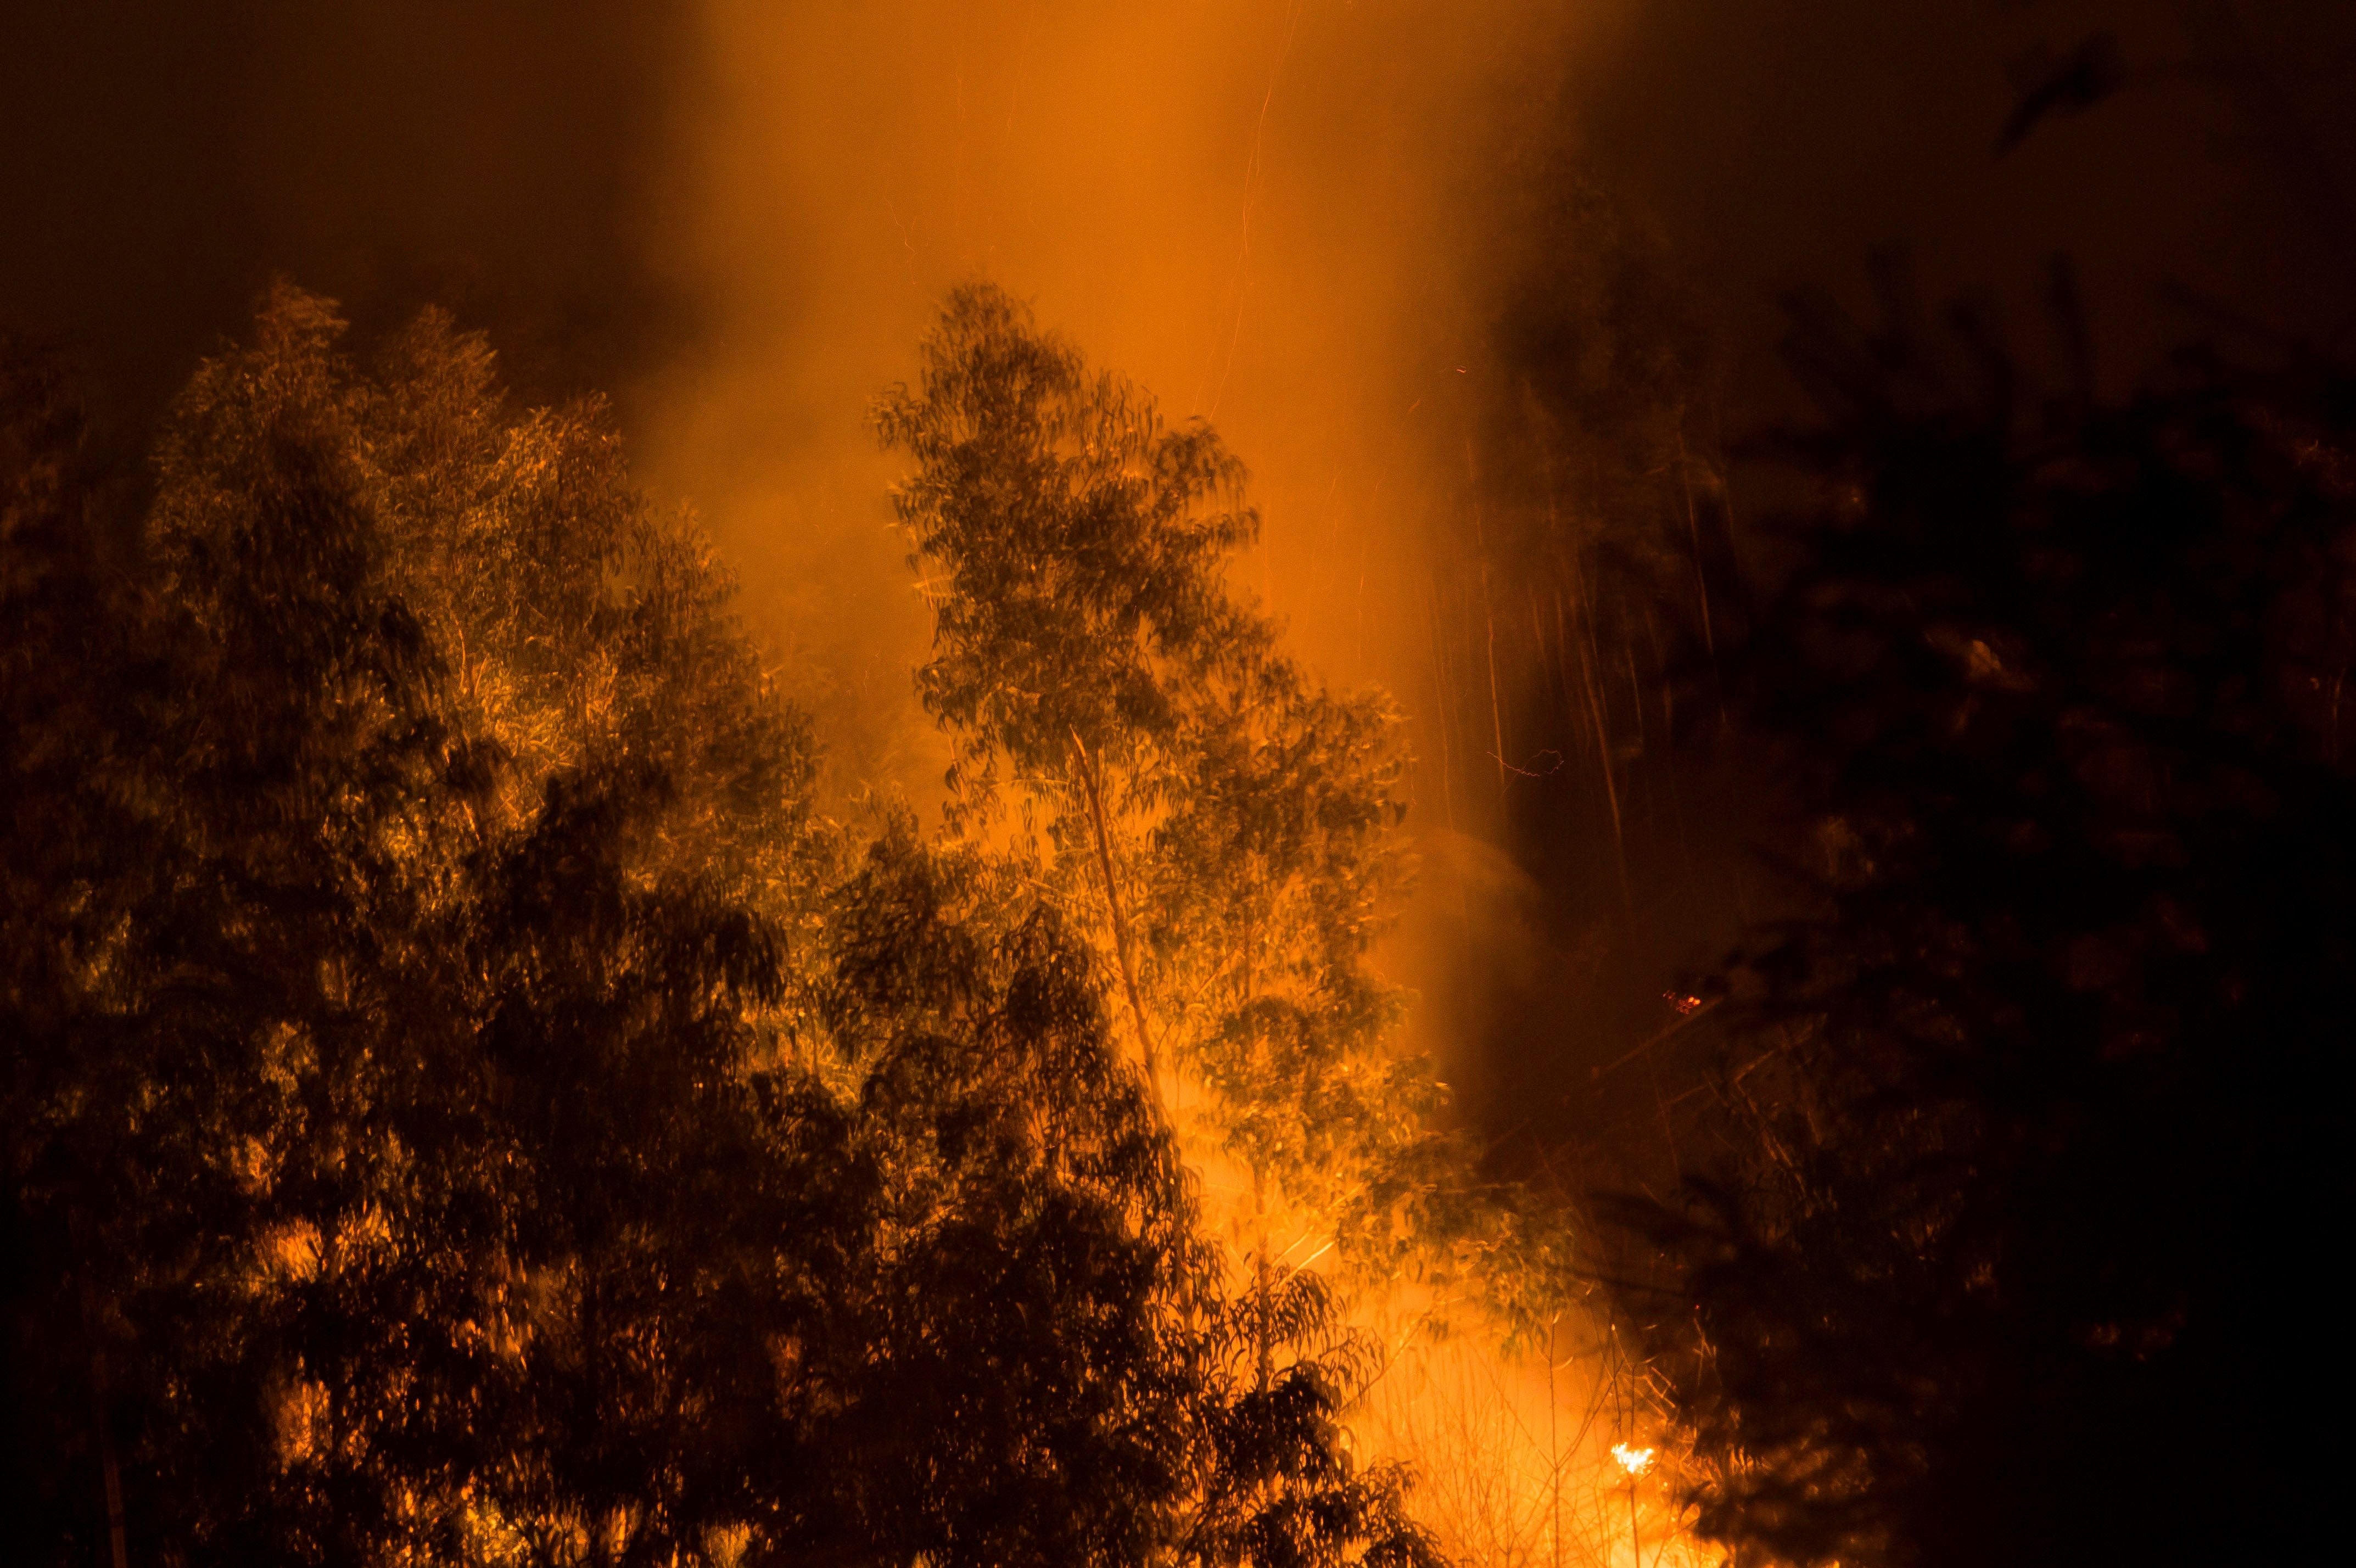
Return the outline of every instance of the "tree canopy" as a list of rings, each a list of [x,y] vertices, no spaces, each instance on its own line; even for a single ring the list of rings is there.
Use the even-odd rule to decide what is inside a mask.
[[[1806,340],[1827,419],[1784,445],[1815,499],[1785,519],[1794,564],[1729,667],[1734,703],[1810,828],[1799,914],[1748,955],[1724,1095],[1736,1157],[1675,1203],[1632,1211],[1676,1265],[1665,1289],[1622,1292],[1668,1374],[1695,1456],[1703,1529],[1749,1558],[1804,1563],[2211,1562],[2287,1551],[2313,1538],[2337,1491],[2311,1400],[2337,1352],[2310,1273],[2343,1205],[2345,982],[2356,955],[2356,817],[2340,699],[2356,648],[2350,381],[2314,364],[2259,374],[2192,355],[2131,400],[2109,406],[2080,388],[2042,394],[1979,332],[1948,358],[1907,337],[1859,340],[1819,333]]]
[[[1228,1303],[1188,1179],[1141,1072],[1112,1046],[1097,951],[1051,899],[981,848],[930,845],[889,816],[862,837],[810,811],[813,741],[729,615],[729,584],[690,517],[658,514],[634,491],[601,409],[510,410],[486,345],[430,313],[362,364],[327,303],[282,288],[243,344],[204,364],[159,440],[135,550],[109,558],[91,514],[139,490],[92,467],[66,379],[16,345],[4,357],[6,835],[5,1132],[12,1530],[36,1560],[980,1563],[1328,1562],[1416,1545],[1405,1524],[1344,1507],[1355,1473],[1323,1402],[1253,1424],[1282,1451],[1241,1451]],[[1333,1507],[1279,1519],[1257,1489],[1271,1467],[1313,1477]]]
[[[1209,1351],[1227,1391],[1212,1425],[1215,1468],[1188,1541],[1218,1559],[1309,1563],[1362,1550],[1370,1562],[1423,1562],[1430,1549],[1400,1506],[1405,1476],[1389,1467],[1354,1475],[1335,1421],[1376,1369],[1326,1280],[1301,1264],[1338,1245],[1361,1279],[1440,1260],[1462,1240],[1432,1222],[1458,1174],[1429,1117],[1440,1097],[1427,1064],[1398,1055],[1386,1038],[1399,1004],[1367,960],[1404,892],[1398,791],[1406,763],[1397,714],[1381,693],[1333,694],[1280,651],[1279,629],[1226,582],[1228,556],[1258,534],[1241,466],[1203,421],[1170,429],[1142,389],[1098,371],[1002,292],[980,284],[953,293],[921,350],[921,378],[878,403],[878,434],[915,464],[894,497],[936,619],[933,656],[917,673],[919,695],[957,742],[950,823],[980,842],[1017,806],[1016,833],[1001,849],[1096,939],[1121,976],[1138,1061],[1184,1152],[1231,1190],[1211,1212],[1242,1265]]]
[[[1398,712],[1381,692],[1335,693],[1280,651],[1279,628],[1225,580],[1229,556],[1258,536],[1242,468],[1203,421],[1170,428],[1142,389],[1098,371],[1000,290],[974,285],[952,295],[922,350],[922,376],[878,405],[879,432],[916,465],[894,496],[936,622],[933,658],[919,671],[919,692],[958,744],[951,781],[958,820],[986,824],[1012,798],[1040,846],[1043,873],[1121,966],[1141,1059],[1173,1104],[1191,1095],[1187,1125],[1251,1188],[1228,1216],[1243,1246],[1341,1241],[1346,1261],[1384,1277],[1416,1261],[1445,1267],[1447,1232],[1431,1219],[1462,1185],[1430,1120],[1442,1095],[1426,1062],[1401,1056],[1388,1039],[1400,1002],[1368,963],[1371,947],[1397,917],[1408,873],[1400,835],[1406,757]]]

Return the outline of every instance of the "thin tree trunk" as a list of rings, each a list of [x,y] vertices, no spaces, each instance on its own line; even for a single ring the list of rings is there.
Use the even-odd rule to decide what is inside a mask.
[[[119,1466],[111,1430],[107,1368],[96,1307],[95,1296],[86,1275],[79,1284],[84,1328],[90,1339],[95,1428],[101,1461],[102,1488],[112,1568],[128,1568],[123,1498]]]
[[[1623,1426],[1633,1445],[1636,1435],[1635,1415],[1637,1398],[1635,1362],[1614,1329],[1614,1347],[1620,1367],[1623,1374],[1626,1402]],[[1633,1568],[1643,1568],[1637,1489],[1638,1473],[1635,1467],[1627,1467],[1632,1557]]]
[[[1643,1568],[1643,1563],[1638,1525],[1638,1507],[1635,1475],[1631,1472],[1628,1489],[1632,1545],[1632,1558],[1636,1568]]]
[[[1677,453],[1678,472],[1686,509],[1705,646],[1715,671],[1716,660],[1714,627],[1709,600],[1702,543],[1698,528],[1697,512],[1690,479],[1689,465],[1683,427],[1683,414],[1681,410],[1677,423]]]
[[[1255,1217],[1258,1236],[1256,1270],[1257,1305],[1257,1383],[1259,1393],[1267,1393],[1272,1376],[1271,1287],[1263,1173],[1256,1164],[1253,1170]]]
[[[1632,704],[1635,721],[1637,749],[1641,754],[1646,747],[1646,733],[1643,712],[1643,693],[1633,647],[1633,637],[1627,631],[1625,615],[1622,616],[1623,649],[1632,694]]]
[[[1665,740],[1672,750],[1659,771],[1669,802],[1684,872],[1689,880],[1695,874],[1690,832],[1682,808],[1682,794],[1678,782],[1679,764],[1674,750],[1676,737],[1674,684],[1669,676],[1656,623],[1651,607],[1645,609],[1645,622],[1660,687]]]
[[[1677,425],[1678,472],[1685,500],[1702,628],[1722,723],[1727,719],[1723,678],[1716,654],[1714,623],[1709,600],[1704,551],[1690,477],[1681,409]]]
[[[1624,837],[1608,720],[1596,686],[1593,654],[1589,640],[1582,637],[1580,645],[1581,684],[1595,731],[1597,755],[1613,831],[1620,885],[1622,892],[1623,910],[1633,915],[1633,892],[1627,864]],[[1558,589],[1557,603],[1558,622],[1563,613],[1562,597]],[[1561,629],[1562,640],[1569,642],[1569,628]],[[1586,603],[1581,598],[1582,615],[1586,615]]]
[[[1154,1049],[1136,976],[1128,928],[1118,891],[1098,772],[1076,730],[1072,737],[1078,771],[1088,803],[1111,928],[1145,1072],[1158,1102],[1161,1093]]]
[[[1485,656],[1493,723],[1493,757],[1496,763],[1501,812],[1508,787],[1506,749],[1503,734],[1501,700],[1495,653],[1496,630],[1494,612],[1490,597],[1488,563],[1484,545],[1480,575],[1486,633]]]
[[[1558,1437],[1558,1408],[1556,1388],[1557,1360],[1556,1333],[1560,1315],[1558,1311],[1549,1321],[1547,1348],[1547,1434],[1551,1497],[1551,1568],[1561,1568],[1561,1501],[1562,1457]]]
[[[1256,1303],[1256,1370],[1258,1392],[1267,1393],[1272,1376],[1271,1287],[1264,1169],[1256,1160],[1251,1168],[1255,1226],[1258,1235],[1255,1272]],[[1239,960],[1242,1001],[1248,1014],[1254,999],[1253,925],[1248,918]]]

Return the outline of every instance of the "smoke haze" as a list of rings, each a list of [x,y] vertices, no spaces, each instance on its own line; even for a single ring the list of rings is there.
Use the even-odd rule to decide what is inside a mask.
[[[1480,321],[1463,289],[1464,237],[1478,227],[1462,186],[1505,119],[1547,90],[1548,65],[1576,35],[1544,6],[1224,4],[1161,8],[904,2],[863,6],[711,4],[701,16],[704,72],[683,108],[687,170],[661,253],[674,284],[709,313],[694,350],[665,371],[651,449],[662,475],[705,503],[754,585],[753,600],[809,663],[847,682],[845,718],[901,699],[924,630],[881,494],[890,472],[864,434],[866,400],[912,368],[914,344],[948,286],[985,277],[1033,302],[1043,320],[1157,394],[1166,418],[1210,417],[1253,469],[1268,539],[1240,574],[1293,628],[1297,646],[1340,678],[1415,679],[1397,629],[1416,615],[1414,549],[1434,504],[1429,463],[1465,406],[1455,368],[1480,354]],[[938,768],[899,747],[852,771],[926,789]]]

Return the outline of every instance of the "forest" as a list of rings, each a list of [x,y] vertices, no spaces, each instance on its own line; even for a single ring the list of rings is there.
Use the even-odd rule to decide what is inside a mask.
[[[2317,1561],[2342,1531],[2331,1240],[2345,1226],[2356,935],[2356,11],[2329,0],[1204,0],[1155,8],[1077,0],[131,0],[10,9],[0,30],[0,1562],[49,1568],[2190,1568]]]
[[[1423,1467],[1355,1435],[1407,1315],[1434,1341],[1603,1356],[1635,1562],[2212,1562],[2297,1552],[2337,1495],[2306,1366],[2334,1356],[2318,1268],[2341,1203],[2345,981],[2356,958],[2356,825],[2339,699],[2356,651],[2356,379],[2317,360],[2262,370],[2190,355],[2126,401],[2032,383],[1965,319],[1941,342],[1824,329],[1810,352],[1822,415],[1775,450],[1792,477],[1777,575],[1734,582],[1663,663],[1691,745],[1777,786],[1784,897],[1673,1010],[1707,1027],[1678,1179],[1547,1179],[1545,1158],[1464,1137],[1374,956],[1408,888],[1401,715],[1387,697],[1324,682],[1227,571],[1259,525],[1238,458],[986,285],[952,293],[873,427],[905,472],[891,498],[935,632],[915,685],[956,758],[937,821],[884,794],[830,816],[812,784],[823,737],[773,686],[696,519],[648,502],[598,402],[527,408],[503,391],[492,346],[438,312],[357,344],[331,303],[283,283],[181,389],[140,467],[110,464],[57,357],[12,342],[4,368],[6,1296],[11,1552],[22,1562],[1442,1564],[1453,1548],[1418,1509]],[[1607,586],[1655,564],[1604,550]]]

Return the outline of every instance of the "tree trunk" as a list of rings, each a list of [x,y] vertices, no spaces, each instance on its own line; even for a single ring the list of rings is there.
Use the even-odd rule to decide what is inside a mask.
[[[1146,1075],[1159,1103],[1160,1088],[1155,1053],[1136,976],[1127,924],[1118,891],[1098,772],[1076,730],[1072,737],[1077,772],[1088,804],[1111,930]]]
[[[1253,1170],[1255,1221],[1258,1234],[1256,1272],[1257,1314],[1256,1333],[1256,1364],[1258,1391],[1264,1395],[1268,1392],[1272,1377],[1271,1284],[1263,1174],[1256,1165]]]
[[[94,1294],[86,1274],[79,1285],[84,1328],[90,1339],[94,1418],[112,1568],[127,1568],[127,1547],[122,1481],[111,1429],[107,1369]]]

